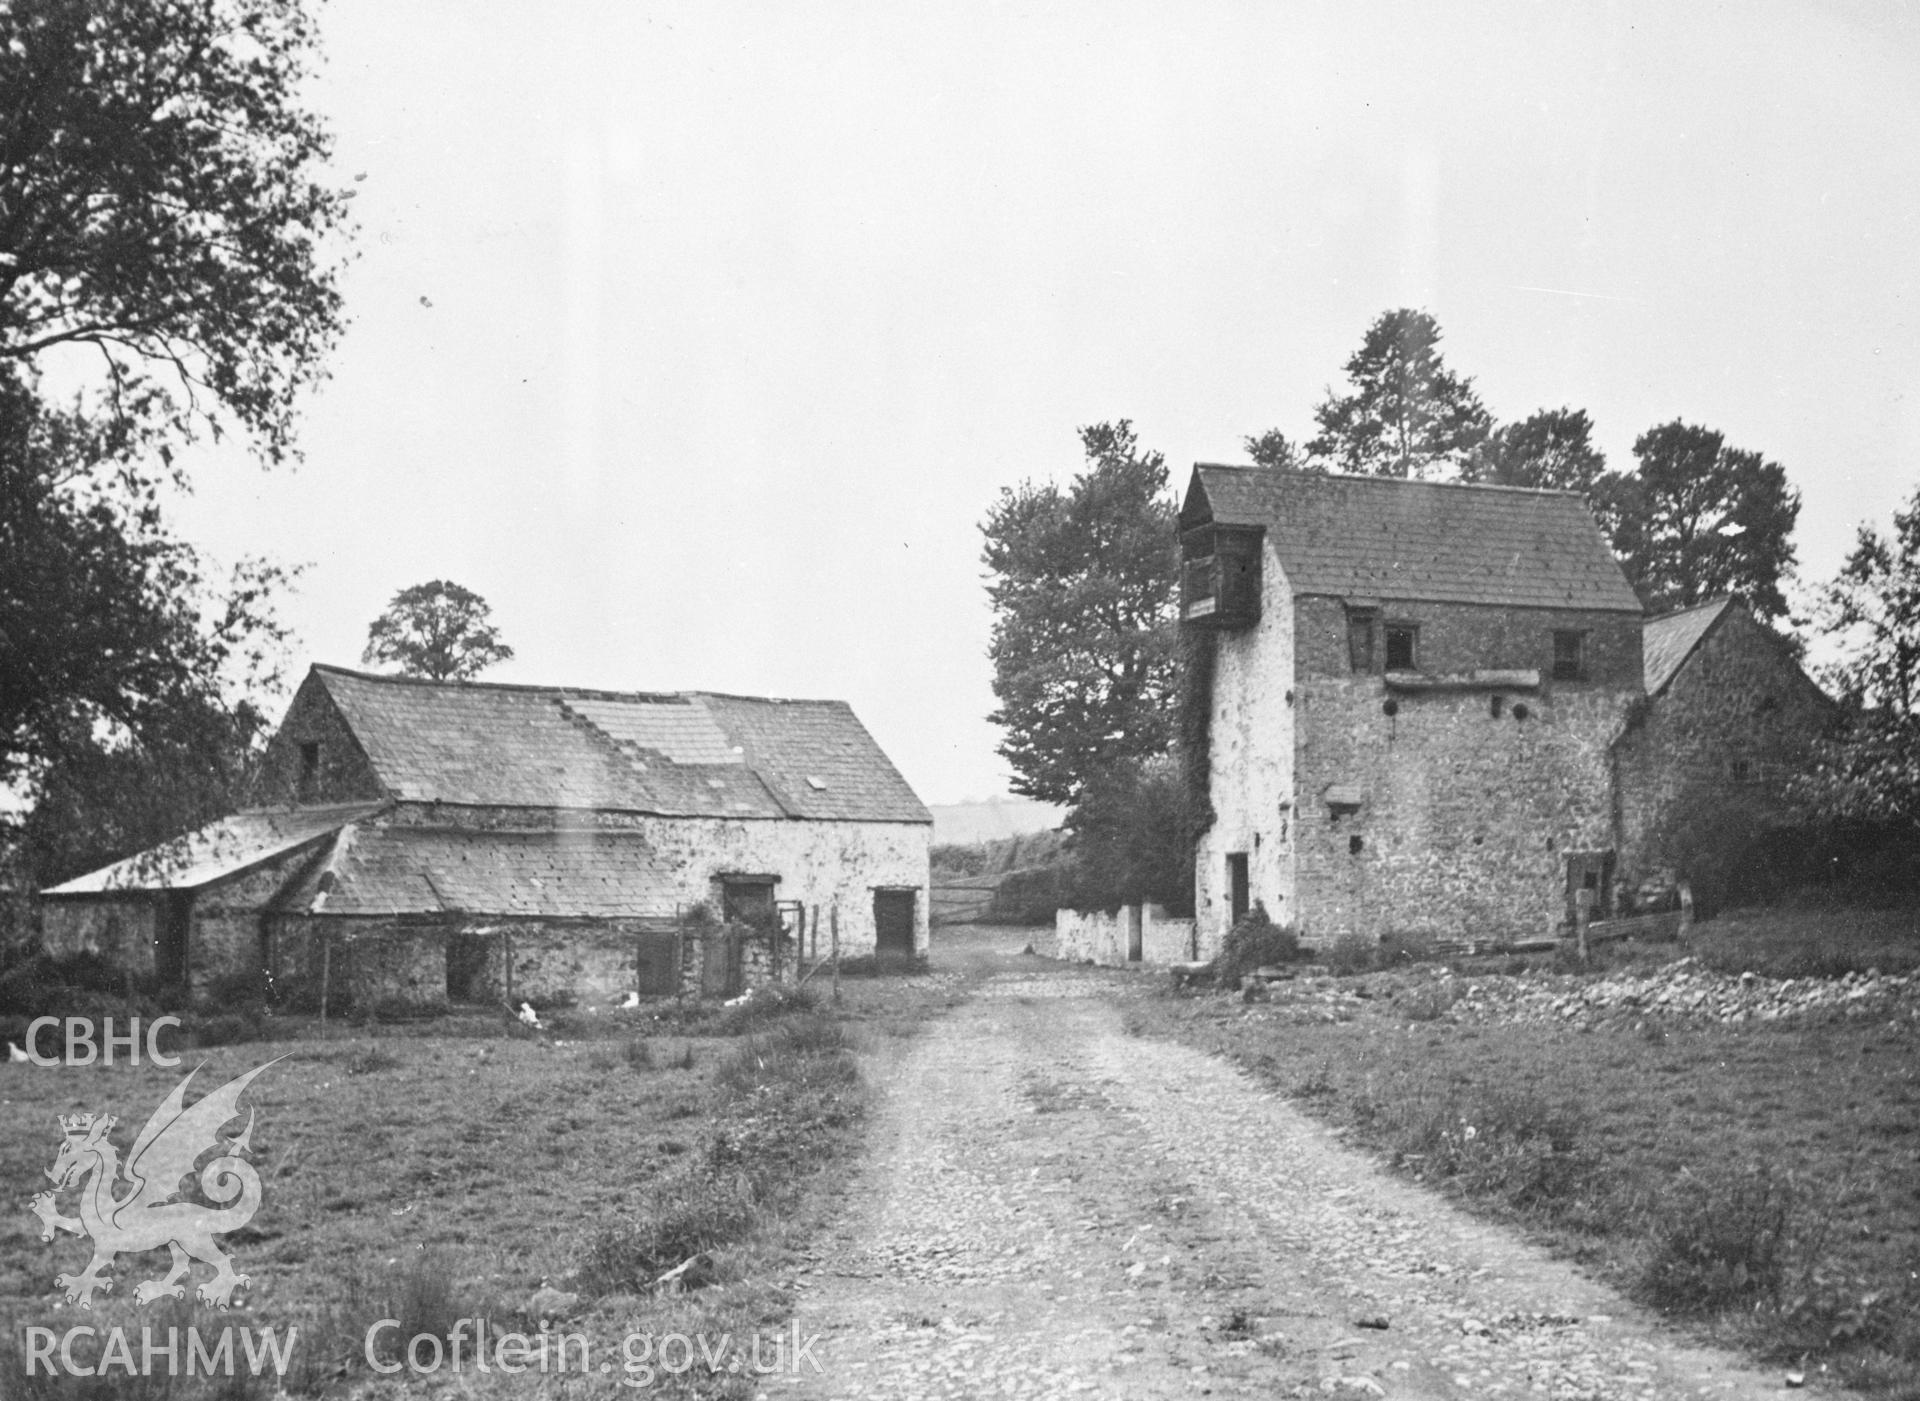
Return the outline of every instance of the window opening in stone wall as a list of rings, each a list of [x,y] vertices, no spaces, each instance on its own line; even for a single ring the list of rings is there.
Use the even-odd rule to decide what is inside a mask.
[[[1385,630],[1385,671],[1415,671],[1417,663],[1417,627],[1412,625],[1388,625]]]
[[[1553,634],[1553,679],[1561,681],[1577,681],[1584,677],[1584,636],[1581,632],[1568,630],[1556,630]]]
[[[303,800],[312,799],[318,784],[320,761],[320,746],[317,740],[299,744],[300,770],[298,780],[298,797]]]
[[[1731,775],[1734,782],[1739,783],[1746,783],[1752,781],[1752,761],[1746,758],[1736,758],[1731,761]]]
[[[1364,608],[1354,608],[1348,610],[1348,638],[1351,670],[1355,673],[1371,673],[1374,669],[1374,639],[1376,616],[1375,610]]]
[[[1490,717],[1496,719],[1501,718],[1504,710],[1505,703],[1503,695],[1495,694],[1490,699]]]
[[[1349,853],[1356,856],[1362,854],[1364,847],[1364,841],[1362,835],[1354,834],[1349,837]]]
[[[1229,890],[1231,924],[1236,924],[1249,913],[1250,903],[1248,853],[1229,853],[1226,858]]]

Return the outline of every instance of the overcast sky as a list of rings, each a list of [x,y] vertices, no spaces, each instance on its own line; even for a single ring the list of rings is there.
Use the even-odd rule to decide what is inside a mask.
[[[1920,22],[1895,3],[1360,5],[1351,3],[639,4],[626,0],[333,0],[321,10],[327,62],[311,98],[337,132],[340,178],[357,177],[358,258],[344,282],[353,324],[303,422],[304,466],[271,472],[204,455],[183,530],[222,559],[253,551],[312,566],[287,609],[308,660],[357,665],[368,625],[398,588],[442,576],[481,592],[518,656],[487,679],[648,690],[704,689],[849,700],[924,799],[942,803],[1006,790],[993,727],[978,524],[1000,487],[1078,468],[1078,425],[1126,416],[1183,480],[1193,461],[1243,461],[1242,437],[1276,425],[1299,437],[1371,320],[1390,306],[1426,307],[1444,328],[1443,352],[1502,420],[1564,403],[1589,410],[1611,465],[1629,467],[1634,436],[1678,415],[1782,462],[1805,500],[1797,538],[1805,577],[1830,576],[1861,521],[1883,524],[1920,474]]]

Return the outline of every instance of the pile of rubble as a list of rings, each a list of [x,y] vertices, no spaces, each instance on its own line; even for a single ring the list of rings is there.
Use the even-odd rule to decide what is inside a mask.
[[[1770,979],[1749,972],[1736,975],[1717,972],[1687,957],[1651,971],[1613,974],[1599,977],[1450,978],[1455,995],[1445,1015],[1450,1020],[1479,1023],[1560,1021],[1574,1026],[1648,1020],[1728,1024],[1790,1020],[1802,1024],[1869,1018],[1920,1021],[1920,972],[1889,976],[1872,969],[1835,978]],[[1418,988],[1398,994],[1403,998],[1423,995]]]

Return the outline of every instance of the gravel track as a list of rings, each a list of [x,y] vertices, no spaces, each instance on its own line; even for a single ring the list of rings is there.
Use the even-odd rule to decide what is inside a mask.
[[[1436,1196],[1394,1178],[1230,1066],[1191,1049],[1123,1034],[1112,978],[1032,963],[985,979],[971,999],[912,1039],[892,1042],[869,1058],[883,1091],[871,1152],[844,1189],[848,1207],[798,1282],[800,1333],[818,1333],[821,1374],[770,1378],[765,1395],[849,1398],[1004,1398],[1325,1395],[1409,1397],[1752,1398],[1792,1394],[1726,1354],[1690,1346],[1612,1292],[1497,1227],[1472,1221]]]

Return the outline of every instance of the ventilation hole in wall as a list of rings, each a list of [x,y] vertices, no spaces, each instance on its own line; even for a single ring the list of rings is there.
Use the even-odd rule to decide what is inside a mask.
[[[1483,845],[1485,839],[1483,835],[1475,835],[1472,840],[1474,846],[1478,847]]]
[[[1518,703],[1513,706],[1512,711],[1513,717],[1518,721],[1524,721],[1529,717],[1530,713],[1528,706],[1523,703]]]
[[[1546,839],[1546,849],[1549,853],[1556,851],[1556,843],[1554,838],[1550,836]]]
[[[1284,697],[1285,702],[1289,707],[1295,704],[1295,692],[1290,689],[1285,692]]]
[[[1382,705],[1383,714],[1391,718],[1397,715],[1399,709],[1397,699],[1393,698],[1388,698]]]
[[[1353,855],[1360,855],[1364,848],[1364,841],[1362,836],[1357,833],[1349,837],[1349,852]]]
[[[1497,719],[1501,718],[1505,705],[1504,696],[1496,694],[1490,698],[1490,714],[1492,718]]]

